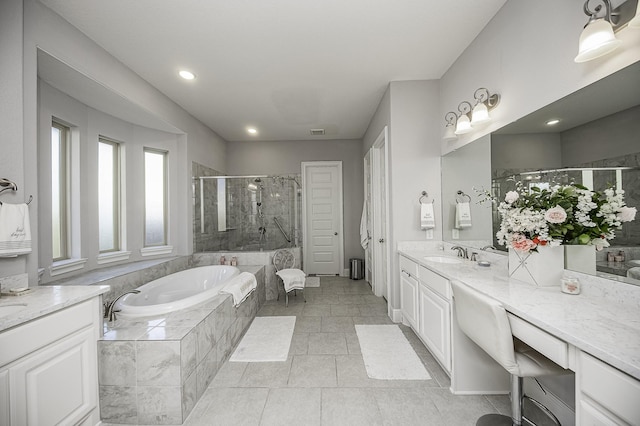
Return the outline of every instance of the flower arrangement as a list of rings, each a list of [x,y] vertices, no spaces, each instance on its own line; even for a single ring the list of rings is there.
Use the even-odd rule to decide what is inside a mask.
[[[634,220],[636,215],[636,207],[626,207],[624,200],[624,191],[610,188],[603,191],[593,191],[576,184],[555,186],[545,189],[533,186],[527,190],[521,182],[516,182],[516,190],[507,192],[504,200],[497,206],[502,219],[499,230],[496,234],[498,243],[522,252],[537,251],[537,246],[580,245],[594,245],[598,251],[609,246],[609,241],[615,237],[615,231],[621,229],[622,223]]]

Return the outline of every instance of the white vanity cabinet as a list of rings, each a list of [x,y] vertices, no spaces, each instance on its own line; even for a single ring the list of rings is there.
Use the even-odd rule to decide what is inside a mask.
[[[419,305],[418,333],[433,355],[447,372],[451,373],[451,293],[449,281],[441,276],[421,266],[419,270],[419,287],[418,291]]]
[[[578,362],[576,374],[576,424],[584,426],[617,425],[640,425],[640,381],[616,369],[584,352],[580,351],[578,355]]]
[[[400,271],[401,309],[403,317],[403,324],[411,326],[414,330],[418,330],[418,321],[417,323],[419,309],[418,304],[418,265],[411,260],[401,255],[399,259]]]
[[[9,329],[0,333],[0,426],[19,425],[39,426],[60,424],[71,425],[94,425],[99,423],[97,372],[97,341],[101,324],[99,296]]]

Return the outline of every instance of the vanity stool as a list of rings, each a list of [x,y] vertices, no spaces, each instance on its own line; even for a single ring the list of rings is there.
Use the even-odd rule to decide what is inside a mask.
[[[487,414],[478,419],[476,426],[495,426],[510,425],[518,426],[522,425],[523,383],[523,377],[537,377],[570,373],[527,345],[513,337],[507,313],[503,306],[497,301],[460,282],[451,281],[457,321],[461,330],[474,342],[511,374],[511,417],[497,414]],[[545,412],[559,426],[559,421],[546,407],[534,400],[529,398],[534,404]],[[527,424],[534,424],[526,418]]]
[[[302,270],[293,267],[295,264],[295,256],[291,250],[287,249],[279,249],[274,253],[273,260],[273,264],[276,270],[276,275],[279,276],[283,283],[285,292],[285,306],[288,306],[288,296],[291,291],[293,291],[295,295],[296,290],[304,290],[306,275]],[[306,299],[303,292],[303,299],[306,304]],[[279,300],[280,293],[278,292],[277,300]]]

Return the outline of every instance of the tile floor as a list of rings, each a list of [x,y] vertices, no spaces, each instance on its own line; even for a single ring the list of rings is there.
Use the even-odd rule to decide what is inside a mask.
[[[391,324],[384,299],[374,297],[367,282],[337,277],[321,277],[321,287],[306,289],[307,304],[303,302],[301,295],[290,297],[289,307],[285,308],[284,300],[267,302],[257,315],[297,315],[289,359],[285,362],[261,363],[238,363],[226,361],[184,424],[188,426],[234,425],[324,425],[328,426],[387,425],[474,425],[477,418],[483,414],[495,412],[509,413],[508,396],[454,396],[448,391],[449,379],[412,331],[406,327],[401,328],[430,373],[432,379],[423,381],[382,381],[368,378],[355,331],[354,324]]]

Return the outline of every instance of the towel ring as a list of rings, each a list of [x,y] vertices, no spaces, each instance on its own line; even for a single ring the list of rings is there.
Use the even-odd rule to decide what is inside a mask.
[[[422,191],[421,196],[419,198],[419,202],[420,204],[424,204],[423,199],[424,197],[426,200],[427,205],[428,203],[428,193],[426,191]],[[432,200],[431,202],[432,204],[434,200]]]
[[[467,194],[460,190],[458,190],[456,194],[456,203],[460,203],[465,201],[465,196],[466,198],[466,202],[471,202],[471,197]]]
[[[4,188],[0,189],[0,193],[4,192],[5,191],[14,191],[14,192],[18,190],[17,184],[14,182],[8,179],[4,178],[0,178],[0,187]],[[26,203],[28,206],[32,201],[34,196],[30,195],[28,201]],[[2,205],[2,203],[0,200],[0,205]]]

